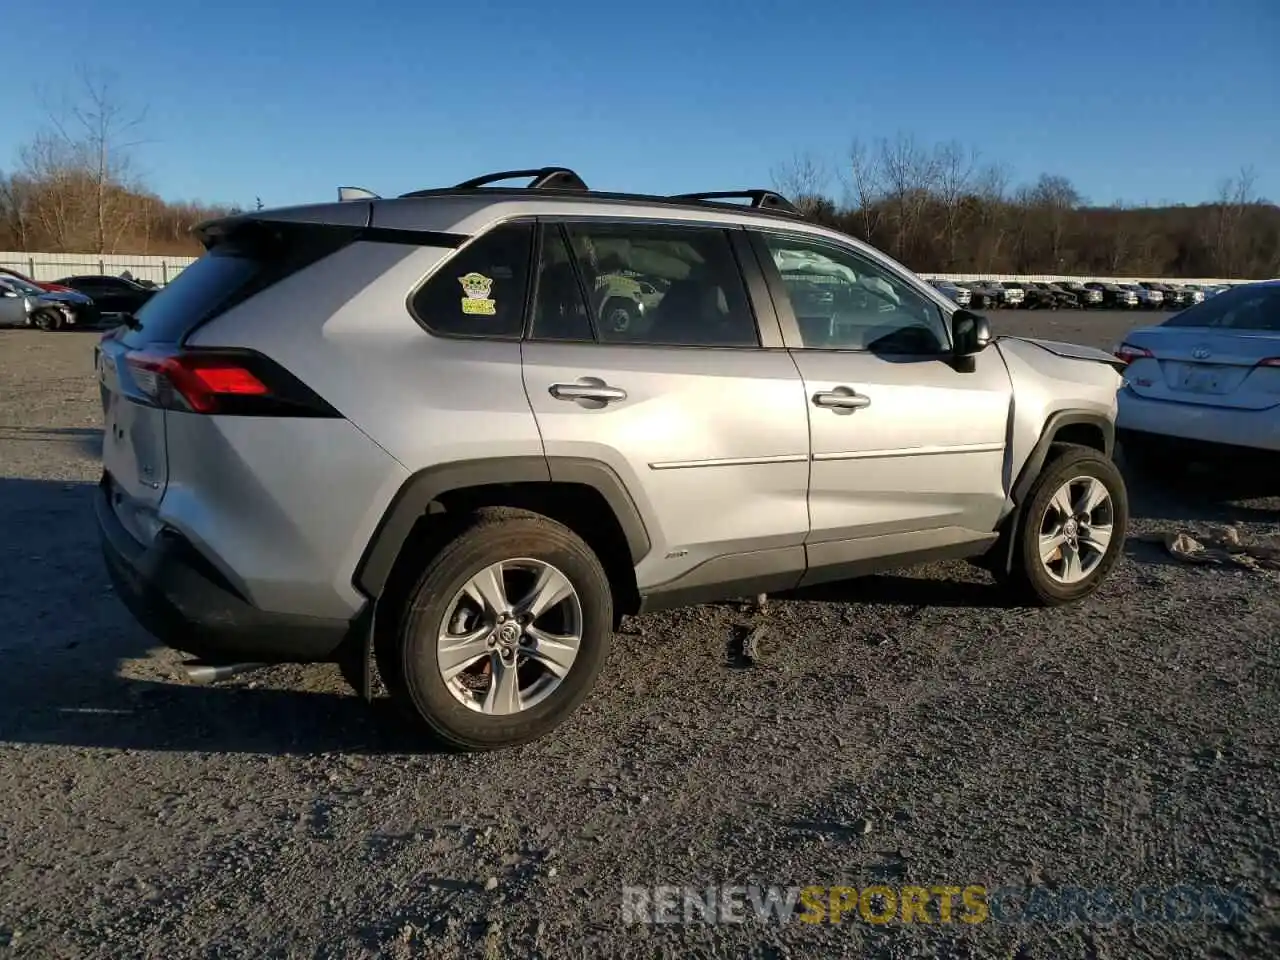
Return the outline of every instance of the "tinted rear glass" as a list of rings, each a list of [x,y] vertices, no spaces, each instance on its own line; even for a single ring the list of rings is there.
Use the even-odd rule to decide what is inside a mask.
[[[1280,285],[1253,287],[1237,287],[1205,300],[1177,314],[1163,325],[1169,327],[1206,327],[1237,330],[1280,331]]]
[[[121,339],[133,347],[149,343],[177,343],[204,317],[211,314],[221,301],[234,294],[252,278],[260,267],[253,259],[211,253],[204,256],[183,270],[164,288],[139,309],[136,316],[141,329],[129,330]]]
[[[275,284],[352,242],[358,232],[346,227],[309,224],[290,224],[250,221],[242,225],[150,298],[136,313],[137,329],[128,329],[120,339],[130,347],[154,343],[178,343],[203,322]]]

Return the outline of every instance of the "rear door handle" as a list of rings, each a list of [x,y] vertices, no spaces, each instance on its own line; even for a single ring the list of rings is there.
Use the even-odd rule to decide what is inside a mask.
[[[814,394],[812,400],[816,406],[839,410],[849,410],[865,408],[871,406],[871,398],[857,393],[851,388],[842,386],[829,391],[821,391]]]
[[[556,399],[568,401],[592,401],[604,404],[627,399],[627,393],[622,388],[611,386],[601,379],[593,377],[584,377],[573,383],[554,383],[549,388],[549,393]]]

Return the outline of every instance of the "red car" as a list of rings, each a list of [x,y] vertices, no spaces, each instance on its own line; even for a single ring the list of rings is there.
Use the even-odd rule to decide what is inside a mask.
[[[12,269],[0,267],[0,276],[7,275],[29,283],[49,292],[73,292],[69,287],[55,283],[45,282],[39,281],[26,276]]]

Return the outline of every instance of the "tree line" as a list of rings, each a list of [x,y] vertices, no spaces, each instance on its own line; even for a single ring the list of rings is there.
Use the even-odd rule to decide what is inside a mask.
[[[921,272],[1249,278],[1280,276],[1280,207],[1255,195],[1256,174],[1248,166],[1220,181],[1213,202],[1162,207],[1090,204],[1064,175],[1044,174],[1032,183],[1015,186],[1005,166],[983,161],[977,150],[955,142],[924,144],[907,134],[872,142],[855,140],[841,162],[831,165],[805,153],[773,168],[774,186],[795,201],[807,217],[860,237]],[[18,150],[13,169],[0,172],[0,249],[36,252],[194,255],[201,251],[191,229],[203,220],[240,211],[236,206],[166,201],[147,188],[134,159],[143,143],[145,112],[131,113],[116,96],[109,80],[82,72],[79,93],[58,107],[46,106],[49,122]]]
[[[47,122],[18,152],[11,170],[0,169],[0,250],[46,253],[66,252],[106,254],[196,255],[202,250],[191,229],[203,220],[238,211],[232,205],[166,201],[148,189],[136,166],[136,151],[146,143],[143,134],[145,111],[131,112],[116,95],[110,79],[82,71],[76,95],[56,105],[45,103]]]
[[[919,272],[1178,277],[1259,278],[1280,276],[1280,206],[1256,195],[1256,172],[1247,166],[1218,182],[1214,201],[1194,205],[1144,206],[1090,204],[1064,175],[1044,174],[1030,184],[1014,186],[1006,166],[984,162],[977,150],[955,142],[923,144],[909,134],[871,142],[855,140],[841,163],[830,165],[806,153],[773,168],[774,187],[794,200],[808,218],[848,232],[887,252]]]

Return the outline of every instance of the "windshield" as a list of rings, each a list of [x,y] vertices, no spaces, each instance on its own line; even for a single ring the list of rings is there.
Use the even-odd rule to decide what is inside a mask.
[[[1162,325],[1169,327],[1201,327],[1223,329],[1280,332],[1280,284],[1267,286],[1239,287],[1225,291],[1211,299],[1205,300],[1177,314]]]
[[[11,275],[3,275],[0,279],[4,280],[10,286],[17,291],[25,295],[43,295],[46,291],[26,281],[20,279]]]

